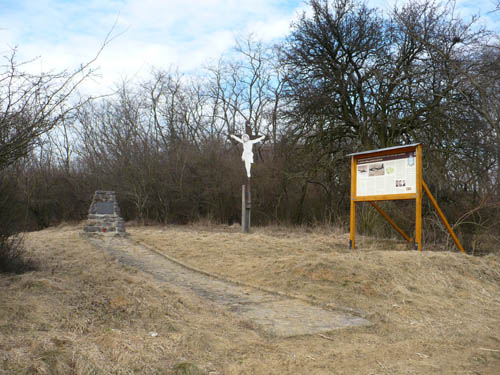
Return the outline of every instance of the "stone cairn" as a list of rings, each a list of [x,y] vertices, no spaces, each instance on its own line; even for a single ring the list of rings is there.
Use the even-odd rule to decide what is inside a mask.
[[[103,191],[99,190],[95,191],[93,199],[89,209],[89,213],[87,222],[83,229],[84,234],[98,234],[107,233],[117,235],[125,235],[125,222],[120,216],[120,210],[116,199],[116,195],[114,191]]]

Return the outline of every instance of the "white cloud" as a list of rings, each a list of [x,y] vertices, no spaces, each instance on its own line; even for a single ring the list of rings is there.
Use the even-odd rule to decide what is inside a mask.
[[[24,60],[40,56],[31,69],[60,70],[75,67],[89,60],[95,55],[112,25],[117,22],[113,32],[120,35],[104,49],[96,65],[100,67],[102,85],[112,87],[114,81],[127,77],[140,76],[149,72],[151,66],[166,68],[176,64],[181,71],[195,69],[207,60],[216,58],[224,51],[232,46],[236,35],[253,32],[267,40],[285,35],[296,8],[301,4],[300,0],[293,1],[275,0],[117,0],[107,1],[91,0],[84,1],[40,0],[36,2],[25,0],[9,0],[0,17],[0,23],[5,30],[0,30],[0,38],[6,42],[0,48],[2,52],[9,46],[19,45],[20,55]]]
[[[115,22],[114,34],[119,36],[104,49],[96,64],[100,69],[101,77],[92,82],[93,87],[113,87],[116,81],[126,78],[140,77],[148,74],[152,66],[166,69],[177,65],[180,71],[192,71],[201,66],[209,59],[217,59],[221,53],[233,46],[235,37],[251,33],[257,38],[268,41],[285,36],[288,32],[290,24],[301,11],[308,9],[307,4],[300,0],[289,1],[283,0],[77,0],[70,1],[57,0],[0,0],[2,9],[0,16],[0,54],[7,55],[9,47],[18,45],[21,59],[40,58],[32,65],[32,69],[59,70],[75,68],[94,57]],[[478,0],[473,3],[459,0],[458,5],[465,16],[478,9],[488,9],[492,0]],[[370,0],[369,4],[389,11],[396,1]],[[498,27],[499,13],[484,18],[488,26]]]

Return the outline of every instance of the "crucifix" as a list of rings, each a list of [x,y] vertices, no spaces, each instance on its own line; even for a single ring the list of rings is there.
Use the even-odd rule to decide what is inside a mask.
[[[232,138],[239,142],[243,144],[242,160],[245,164],[246,171],[247,175],[247,184],[242,186],[242,232],[249,233],[250,227],[251,196],[250,189],[251,165],[254,161],[253,148],[253,144],[258,143],[266,137],[262,136],[251,141],[249,134],[243,134],[241,138],[234,135],[231,135]]]

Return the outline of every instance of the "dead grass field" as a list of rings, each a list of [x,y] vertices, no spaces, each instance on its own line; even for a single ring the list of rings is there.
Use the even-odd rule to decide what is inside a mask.
[[[78,237],[79,226],[63,226],[26,235],[26,243],[39,266],[37,271],[21,275],[0,275],[0,374],[355,374],[497,374],[500,367],[500,256],[472,257],[458,253],[425,251],[421,253],[407,250],[403,245],[362,239],[360,248],[353,251],[346,250],[347,235],[330,230],[256,228],[250,236],[239,233],[239,229],[221,226],[127,227],[131,237],[199,269],[263,288],[284,292],[323,305],[348,307],[365,311],[373,326],[332,331],[327,334],[284,338],[264,336],[250,324],[216,305],[193,295],[179,294],[172,286],[161,283],[146,274],[120,264]]]

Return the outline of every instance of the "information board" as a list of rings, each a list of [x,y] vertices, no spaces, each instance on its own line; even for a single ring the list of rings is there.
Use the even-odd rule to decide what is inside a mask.
[[[382,156],[362,158],[357,158],[356,185],[356,193],[357,197],[368,196],[383,195],[404,194],[416,193],[416,151],[398,153]]]
[[[425,190],[443,223],[460,251],[465,252],[458,238],[439,207],[430,190],[422,178],[422,144],[418,143],[408,145],[398,146],[369,151],[364,151],[347,155],[351,158],[350,236],[349,243],[349,249],[355,249],[356,209],[356,204],[368,201],[407,242],[414,242],[416,249],[422,250],[422,200],[423,190]],[[415,234],[413,238],[406,234],[377,203],[377,201],[394,200],[398,199],[415,200]]]

